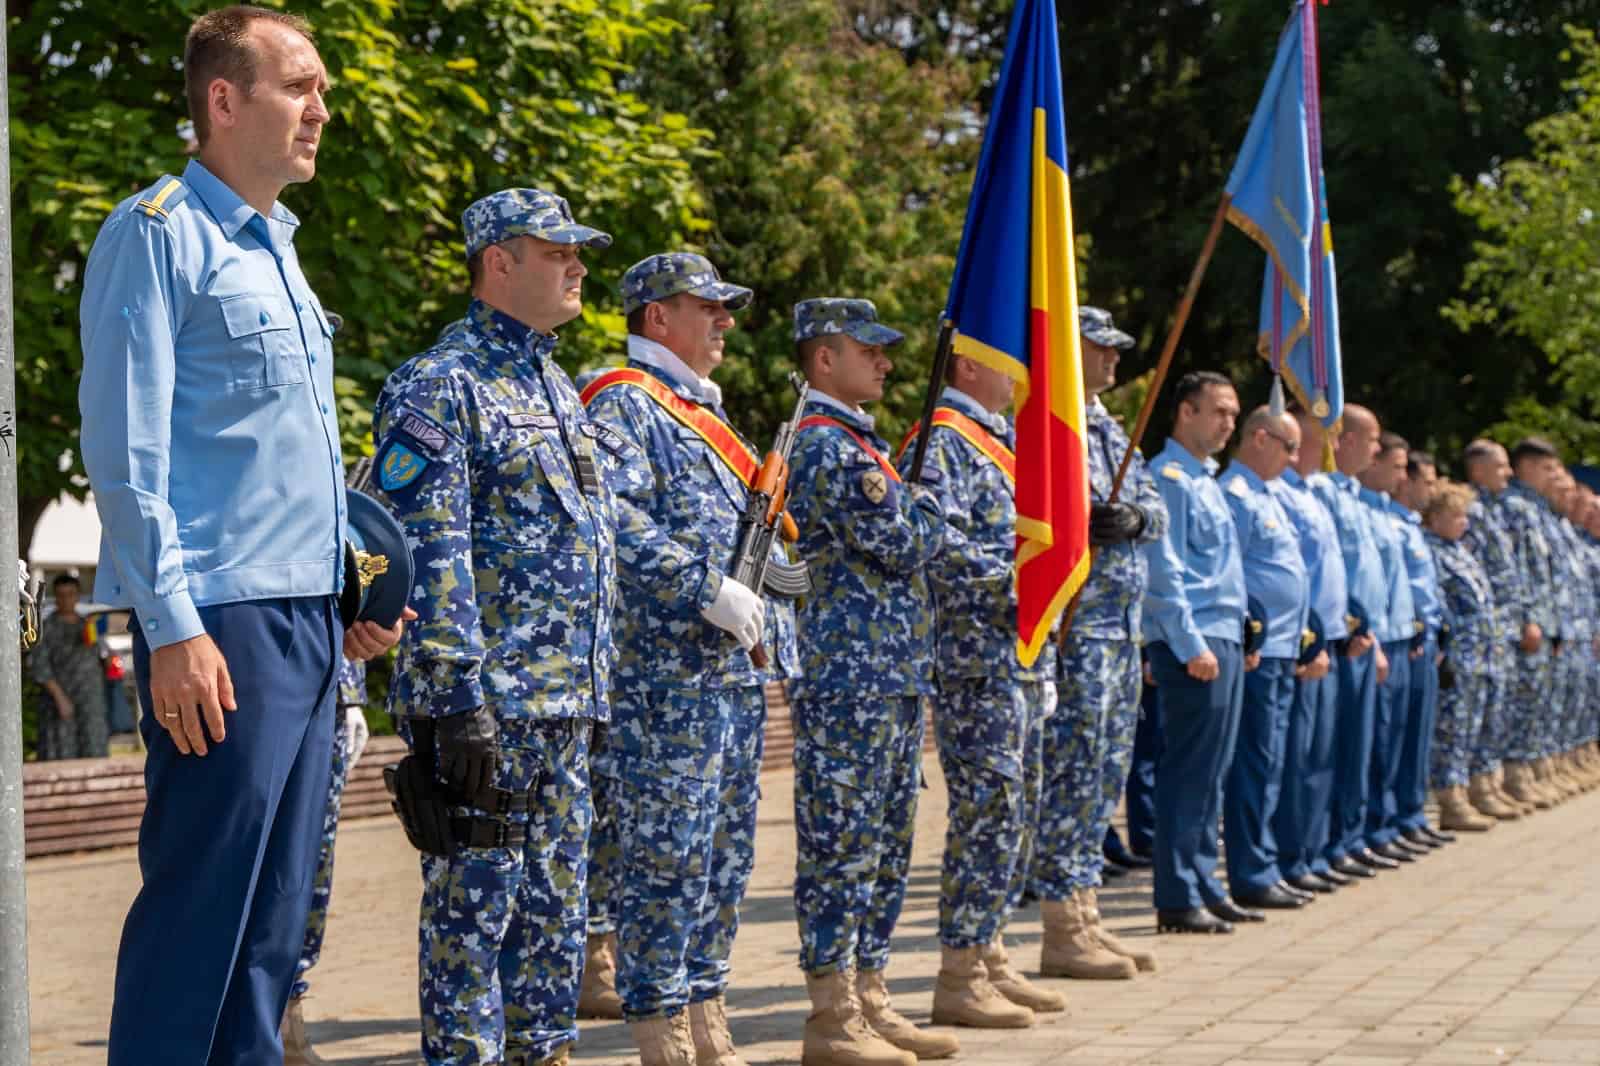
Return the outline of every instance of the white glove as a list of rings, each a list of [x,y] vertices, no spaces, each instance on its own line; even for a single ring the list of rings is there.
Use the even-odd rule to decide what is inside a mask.
[[[765,617],[764,606],[760,598],[747,586],[728,576],[724,576],[716,601],[701,613],[706,621],[732,634],[747,652],[762,639]]]
[[[344,726],[347,755],[347,773],[352,770],[360,758],[369,739],[369,731],[362,708],[356,705],[348,705],[345,710]]]

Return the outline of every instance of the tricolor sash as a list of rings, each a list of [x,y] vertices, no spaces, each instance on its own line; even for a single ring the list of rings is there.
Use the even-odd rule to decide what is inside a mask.
[[[753,484],[761,466],[756,457],[729,426],[710,410],[685,400],[654,376],[637,368],[625,367],[609,371],[591,382],[581,393],[581,401],[587,407],[596,396],[610,388],[620,386],[633,386],[644,392],[677,421],[698,435],[747,487]]]
[[[897,482],[901,480],[900,476],[892,463],[872,446],[870,442],[841,421],[824,415],[810,415],[800,421],[796,427],[796,432],[813,427],[829,427],[839,429],[849,436],[859,447],[879,465],[890,481]]]
[[[943,426],[951,429],[965,439],[1002,471],[1014,491],[1016,472],[1016,458],[1014,452],[977,421],[954,408],[941,406],[935,409],[932,420],[933,427]],[[915,439],[920,429],[920,422],[913,425],[902,441],[897,451],[897,458],[901,458]]]

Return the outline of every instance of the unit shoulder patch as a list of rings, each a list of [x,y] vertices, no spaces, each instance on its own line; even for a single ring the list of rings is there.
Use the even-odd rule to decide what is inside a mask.
[[[860,482],[861,491],[868,501],[874,504],[881,504],[888,494],[889,489],[888,480],[885,474],[875,466],[861,475]]]
[[[176,177],[164,176],[133,204],[133,211],[166,222],[172,208],[186,197],[188,190],[187,186]]]

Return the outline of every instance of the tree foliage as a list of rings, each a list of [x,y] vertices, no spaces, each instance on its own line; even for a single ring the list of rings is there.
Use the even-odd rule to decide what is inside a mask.
[[[1496,433],[1505,440],[1531,431],[1546,433],[1566,445],[1571,458],[1591,463],[1600,460],[1600,266],[1600,54],[1593,30],[1571,28],[1569,58],[1577,70],[1567,86],[1575,101],[1572,110],[1542,118],[1528,128],[1531,150],[1527,157],[1510,160],[1475,181],[1456,183],[1457,204],[1483,231],[1465,275],[1467,296],[1449,308],[1449,317],[1464,328],[1479,324],[1531,340],[1547,358],[1557,399],[1543,404],[1530,395],[1514,399]]]

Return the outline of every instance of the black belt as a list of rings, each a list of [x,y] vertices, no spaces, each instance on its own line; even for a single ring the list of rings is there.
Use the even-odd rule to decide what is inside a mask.
[[[511,823],[484,816],[452,817],[450,821],[452,837],[459,846],[483,848],[521,847],[527,840],[527,826],[522,823]]]

